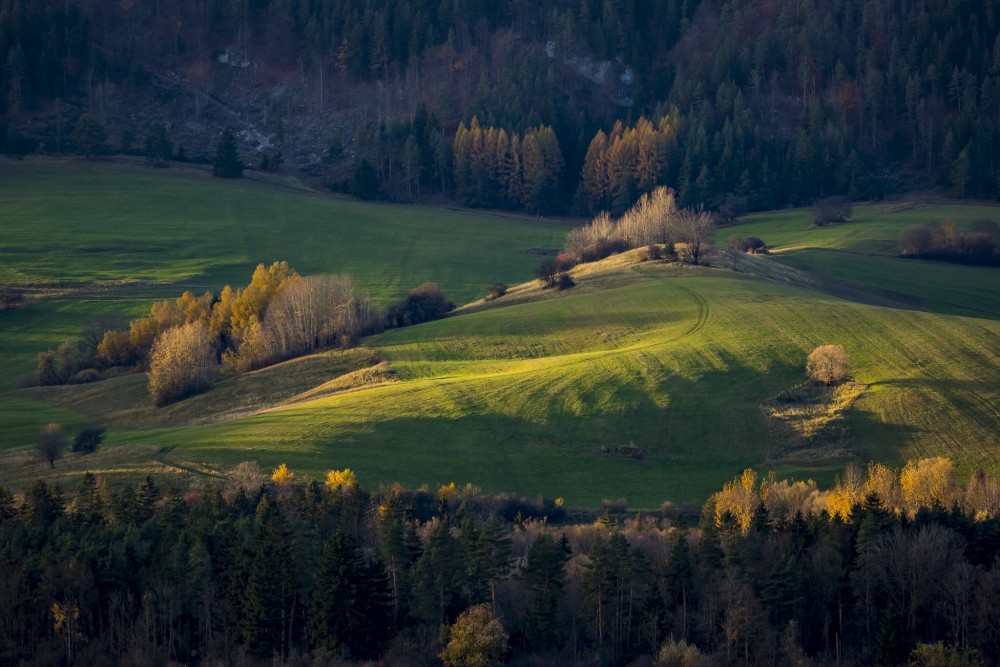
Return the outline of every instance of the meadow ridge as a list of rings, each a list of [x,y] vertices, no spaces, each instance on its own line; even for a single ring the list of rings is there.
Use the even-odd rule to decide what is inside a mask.
[[[284,462],[300,475],[319,477],[328,469],[351,467],[368,488],[397,481],[412,486],[470,482],[486,491],[563,497],[570,506],[596,506],[604,499],[625,498],[632,507],[657,507],[663,501],[698,503],[747,466],[829,482],[845,466],[843,459],[765,466],[771,443],[762,403],[804,380],[804,357],[818,344],[841,343],[852,357],[854,378],[868,386],[846,412],[858,463],[876,459],[894,465],[922,456],[949,455],[961,473],[1000,470],[1000,290],[993,269],[896,259],[891,245],[907,225],[954,216],[961,223],[998,213],[996,207],[926,206],[890,213],[878,206],[857,207],[851,222],[811,230],[804,210],[749,216],[746,223],[715,231],[720,246],[729,234],[762,237],[775,251],[741,272],[657,262],[639,263],[634,253],[575,268],[578,285],[564,293],[523,284],[497,302],[471,304],[443,320],[389,331],[363,340],[364,351],[326,352],[221,382],[210,391],[163,410],[150,407],[140,374],[87,385],[23,390],[0,397],[0,420],[10,428],[0,466],[26,480],[47,472],[47,463],[26,463],[23,454],[37,425],[54,419],[70,426],[91,421],[107,425],[109,436],[93,463],[107,471],[144,469],[113,459],[119,447],[132,463],[141,451],[155,452],[155,467],[208,476],[243,460],[257,460],[265,470]],[[561,246],[564,224],[471,213],[353,203],[317,195],[224,183],[223,192],[239,187],[285,210],[341,211],[345,217],[324,241],[350,257],[332,269],[323,268],[319,243],[295,244],[295,235],[274,242],[281,258],[305,274],[322,269],[349,272],[361,288],[381,297],[396,296],[412,282],[397,276],[447,263],[440,280],[457,302],[481,296],[493,279],[524,280],[539,259],[531,249]],[[2,317],[23,323],[0,334],[17,343],[5,355],[30,370],[32,356],[66,335],[52,297]],[[143,279],[174,290],[186,280],[222,279],[236,262],[236,248],[208,245],[199,254],[197,272],[170,274],[146,257]],[[405,249],[406,261],[378,253],[362,257],[365,231],[383,211],[397,212],[395,250]],[[438,217],[446,234],[465,229],[463,215],[489,229],[487,241],[413,244]],[[136,175],[175,194],[190,187],[208,200],[216,182],[138,170]],[[489,254],[484,267],[451,265],[449,249]],[[129,301],[127,285],[102,297],[128,309],[147,305],[149,296]],[[16,271],[53,280],[50,259],[39,258]],[[84,470],[70,459],[57,463],[71,478]],[[204,216],[196,234],[211,236],[210,219]],[[23,229],[18,252],[28,256],[29,236]],[[6,266],[16,254],[5,243],[1,251]],[[91,280],[80,261],[73,279]],[[355,212],[364,223],[355,234],[349,224]],[[122,280],[126,270],[118,269],[100,279]],[[709,259],[723,267],[727,250]],[[219,267],[210,261],[213,248],[222,258]],[[499,273],[478,281],[477,270]],[[220,234],[237,224],[223,219]]]

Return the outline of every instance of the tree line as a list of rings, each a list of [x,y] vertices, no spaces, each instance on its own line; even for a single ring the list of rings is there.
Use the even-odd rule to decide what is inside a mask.
[[[323,482],[299,479],[284,464],[269,476],[247,461],[217,480],[185,489],[147,479],[138,486],[113,486],[88,473],[72,495],[40,481],[24,492],[0,491],[0,660],[10,664],[156,664],[183,661],[193,665],[236,660],[249,664],[382,660],[392,664],[499,664],[501,658],[543,664],[628,664],[641,658],[659,665],[770,664],[994,664],[1000,656],[995,600],[1000,591],[1000,483],[979,472],[959,488],[947,459],[925,459],[895,471],[879,464],[848,468],[832,489],[745,472],[705,503],[698,526],[678,525],[672,512],[631,512],[610,503],[594,523],[566,523],[561,501],[532,501],[482,495],[472,486],[442,485],[436,492],[390,487],[367,493],[351,470],[330,471]]]
[[[652,185],[646,163],[628,179],[619,164],[614,183],[603,184],[587,155],[603,133],[613,145],[617,122],[640,131],[646,118],[656,133],[640,132],[656,140],[668,124],[667,156],[656,184],[673,187],[682,206],[719,207],[727,195],[745,198],[752,210],[802,204],[833,195],[867,198],[932,186],[958,197],[995,197],[998,191],[1000,48],[997,12],[973,0],[851,3],[819,2],[806,8],[792,0],[761,4],[749,0],[653,1],[544,0],[530,5],[516,0],[443,4],[426,0],[397,0],[360,6],[348,1],[175,2],[166,7],[132,3],[115,9],[92,3],[12,0],[0,6],[0,54],[4,67],[0,96],[3,150],[65,152],[70,131],[83,111],[100,120],[122,147],[133,142],[135,131],[114,109],[155,95],[155,71],[170,67],[203,96],[225,89],[217,55],[224,47],[251,54],[255,71],[295,72],[298,98],[305,112],[323,117],[333,97],[356,101],[364,111],[329,137],[311,137],[313,154],[331,144],[351,172],[367,162],[385,196],[415,199],[437,190],[468,199],[464,173],[451,172],[449,143],[460,123],[503,129],[509,138],[543,126],[553,128],[565,167],[553,183],[552,211],[590,213],[601,207],[620,214]],[[262,103],[259,127],[283,141],[296,112]],[[489,191],[480,205],[511,206],[519,198]],[[634,150],[622,132],[623,146],[606,150],[623,160]],[[422,107],[438,124],[418,120]],[[28,115],[45,121],[27,124]]]

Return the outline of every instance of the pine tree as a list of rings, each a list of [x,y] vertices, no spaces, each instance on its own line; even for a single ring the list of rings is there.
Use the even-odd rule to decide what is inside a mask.
[[[525,563],[520,572],[520,577],[526,587],[532,595],[532,600],[528,615],[526,634],[530,645],[535,650],[544,652],[557,646],[560,638],[559,623],[559,613],[565,581],[565,566],[567,559],[567,552],[547,533],[543,533],[536,538],[529,549]]]
[[[461,547],[451,534],[447,522],[439,520],[430,531],[424,551],[415,564],[413,570],[413,612],[420,619],[433,626],[439,626],[452,620],[462,606],[462,591],[464,580],[461,564]]]
[[[231,130],[226,127],[218,143],[213,164],[213,175],[217,177],[234,179],[242,176],[244,165],[240,159],[235,138]]]
[[[358,613],[362,596],[360,588],[365,569],[359,546],[353,539],[338,530],[327,542],[317,568],[311,615],[312,635],[316,643],[332,652],[348,655],[352,653],[349,648],[357,635],[357,623],[360,617]]]

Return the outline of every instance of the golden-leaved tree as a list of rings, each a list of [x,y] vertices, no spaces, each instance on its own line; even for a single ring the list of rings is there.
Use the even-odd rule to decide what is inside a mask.
[[[215,344],[204,322],[195,321],[170,328],[160,334],[152,345],[148,377],[148,390],[155,403],[162,406],[202,390],[208,386],[215,363]]]

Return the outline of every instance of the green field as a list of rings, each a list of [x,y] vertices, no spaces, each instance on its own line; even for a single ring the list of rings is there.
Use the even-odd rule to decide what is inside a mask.
[[[525,286],[488,307],[474,306],[440,321],[388,332],[366,339],[364,351],[332,352],[222,382],[207,393],[163,410],[148,407],[140,374],[80,387],[25,390],[0,396],[0,423],[9,426],[0,470],[21,480],[44,474],[48,464],[27,463],[23,453],[37,424],[55,418],[71,427],[91,420],[109,426],[109,442],[94,467],[130,474],[169,467],[201,475],[252,458],[268,469],[284,462],[301,474],[319,476],[329,468],[352,467],[366,487],[397,481],[412,486],[470,482],[488,491],[564,497],[569,505],[588,506],[623,497],[634,507],[657,507],[662,501],[699,502],[748,465],[764,469],[771,442],[761,403],[804,380],[804,358],[817,344],[842,343],[852,357],[855,378],[869,386],[847,413],[859,462],[875,458],[897,466],[908,458],[946,454],[964,474],[977,467],[1000,472],[1000,288],[996,270],[895,259],[893,246],[904,226],[933,219],[1000,217],[996,207],[926,206],[893,213],[876,206],[857,208],[852,223],[811,230],[806,211],[758,215],[718,235],[760,236],[775,252],[733,271],[614,259],[578,272],[578,286],[562,294]],[[145,187],[171,201],[193,188],[204,206],[221,206],[230,190],[243,188],[234,201],[258,197],[285,211],[313,210],[344,216],[328,233],[328,265],[318,259],[308,230],[289,223],[273,242],[300,271],[348,271],[372,293],[389,299],[419,280],[420,266],[462,300],[481,295],[491,281],[525,279],[538,258],[530,249],[558,247],[566,227],[541,221],[424,209],[359,204],[256,184],[238,184],[106,166],[115,179],[150,179]],[[120,310],[148,302],[116,288],[77,307],[71,295],[47,298],[1,321],[5,363],[26,365],[45,342],[72,333],[52,304],[62,303],[73,320],[121,298]],[[169,264],[183,255],[158,231],[165,258],[146,258],[135,276],[124,269],[100,279],[136,278],[174,287],[189,281],[244,281],[266,228],[258,217],[240,251],[228,244],[206,245],[192,274]],[[2,261],[36,280],[54,280],[46,250],[31,252],[30,225],[25,221],[15,253],[0,245]],[[813,465],[774,464],[775,473],[830,481],[845,462],[817,457]],[[423,244],[425,235],[445,237],[488,226],[492,235],[485,248],[480,236]],[[367,252],[365,243],[382,244],[380,226],[395,229],[394,252]],[[38,202],[21,206],[26,221],[35,209],[36,248],[43,248]],[[74,281],[97,280],[66,249]],[[109,175],[59,167],[70,177],[102,183]],[[37,166],[24,177],[40,193],[46,170]],[[77,475],[84,464],[77,456],[58,465]],[[242,226],[220,214],[219,235]],[[471,253],[482,258],[455,266],[451,254]],[[203,216],[197,234],[212,238],[212,219]],[[710,258],[716,267],[731,261],[722,252]],[[93,209],[88,215],[105,218],[113,211]],[[347,218],[369,221],[355,230]],[[102,245],[114,245],[109,227]]]
[[[484,295],[495,281],[516,282],[530,278],[542,250],[560,248],[567,228],[563,223],[522,217],[408,206],[364,204],[291,188],[283,182],[210,179],[202,172],[173,168],[161,171],[115,164],[0,159],[0,282],[34,286],[48,297],[4,318],[0,327],[0,390],[14,388],[19,379],[33,370],[37,353],[77,334],[82,324],[105,311],[142,312],[153,299],[179,295],[184,290],[218,292],[225,284],[246,285],[256,264],[284,260],[301,273],[346,273],[375,299],[386,304],[426,280],[441,283],[455,302],[462,303]]]

